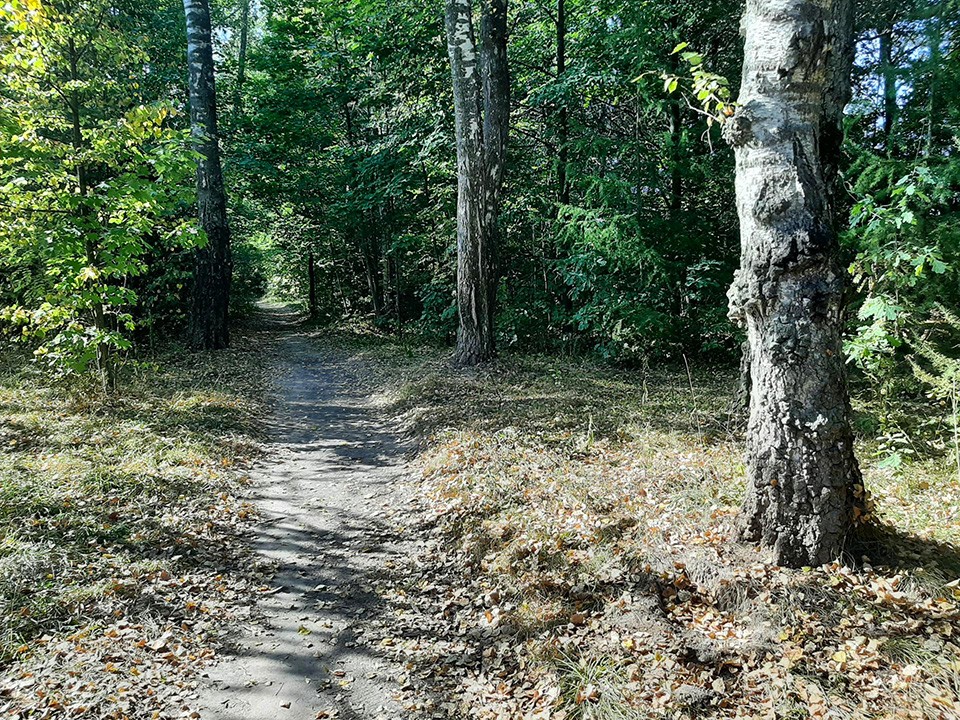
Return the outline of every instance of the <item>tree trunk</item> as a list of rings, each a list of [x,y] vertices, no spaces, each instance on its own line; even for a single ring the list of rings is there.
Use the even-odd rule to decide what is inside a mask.
[[[568,256],[560,230],[561,216],[564,207],[569,206],[571,201],[571,190],[568,170],[569,159],[570,118],[568,100],[564,92],[558,114],[557,147],[558,162],[557,177],[557,204],[554,216],[556,224],[553,233],[553,249],[555,260],[558,264],[564,261]],[[557,0],[557,11],[555,23],[556,37],[556,76],[558,82],[563,82],[567,66],[567,44],[568,21],[566,0]],[[555,272],[558,288],[553,294],[564,310],[564,318],[570,318],[573,314],[573,303],[570,288],[558,268]],[[544,285],[546,292],[550,290],[546,253],[544,252]]]
[[[670,185],[667,195],[667,208],[672,220],[677,221],[679,212],[682,207],[682,195],[683,187],[681,165],[682,139],[682,110],[679,95],[675,93],[669,98],[667,110],[668,118],[668,128],[670,141],[669,154],[669,173]],[[670,57],[671,72],[675,74],[682,73],[679,56],[675,54]],[[674,18],[669,25],[680,32],[681,23],[679,18]]]
[[[746,325],[751,349],[752,388],[747,436],[747,492],[742,519],[742,538],[772,546],[777,562],[789,566],[816,566],[838,558],[862,506],[861,474],[854,456],[849,403],[841,344],[844,311],[842,299],[847,277],[838,259],[838,242],[832,219],[833,189],[842,139],[842,113],[851,89],[853,0],[748,0],[744,26],[746,40],[741,105],[725,131],[736,152],[736,186],[742,238],[741,267],[729,292],[731,318]]]
[[[349,304],[343,288],[337,254],[331,237],[328,235],[327,243],[328,255],[330,259],[330,272],[333,277],[335,294],[339,299],[344,315],[349,314]]]
[[[890,28],[879,34],[879,49],[881,70],[883,81],[884,110],[883,117],[883,130],[885,150],[891,153],[892,133],[897,111],[897,92],[896,73],[893,61],[893,27]]]
[[[364,228],[365,237],[361,239],[363,263],[376,324],[382,322],[385,312],[384,287],[383,276],[381,264],[381,252],[379,240],[371,234],[376,223],[370,223],[368,228]]]
[[[750,404],[751,386],[751,374],[750,365],[751,359],[750,344],[748,340],[744,340],[741,345],[741,356],[738,375],[738,384],[731,402],[729,413],[737,425],[741,426],[748,416]]]
[[[315,258],[312,251],[308,253],[307,265],[308,281],[308,311],[311,319],[316,319],[318,315],[317,286]]]
[[[480,26],[481,44],[478,52],[473,21],[473,0],[446,0],[446,27],[454,90],[458,178],[457,234],[457,290],[459,325],[455,358],[458,364],[472,366],[492,359],[496,355],[494,322],[497,285],[496,255],[500,193],[503,181],[505,154],[509,128],[510,90],[507,62],[507,0],[483,0]]]
[[[937,2],[932,11],[933,15],[928,24],[928,38],[929,54],[928,61],[930,69],[929,92],[927,123],[924,146],[924,157],[932,157],[936,135],[938,104],[938,81],[941,69],[940,67],[942,58],[941,45],[943,41],[943,2]]]
[[[82,200],[78,207],[79,216],[86,233],[84,244],[87,265],[98,270],[99,260],[99,253],[93,233],[96,219],[91,220],[90,207],[85,204],[90,190],[90,184],[87,165],[81,161],[77,163],[76,174],[79,195]],[[72,132],[71,136],[72,146],[79,156],[85,148],[82,125],[80,93],[75,90],[71,93],[68,104]],[[96,345],[96,363],[104,388],[113,387],[115,380],[109,344],[101,341]],[[98,332],[106,332],[107,328],[105,308],[100,289],[96,287],[96,281],[92,278],[86,281],[92,295],[97,295],[98,299],[92,302],[92,310],[94,326]],[[81,80],[78,61],[79,55],[75,40],[72,36],[68,41],[68,52],[70,67],[70,77],[73,82],[79,84]]]
[[[569,150],[569,110],[566,96],[561,101],[559,113],[558,146],[558,205],[557,214],[558,220],[561,207],[570,204],[570,192],[568,176]],[[566,43],[567,27],[566,0],[558,0],[557,5],[556,28],[556,48],[557,52],[556,65],[558,83],[563,81],[566,70]]]
[[[218,142],[216,96],[209,7],[207,0],[183,0],[187,31],[191,126],[194,148],[200,155],[196,174],[199,221],[207,237],[207,245],[197,250],[195,258],[195,273],[191,315],[191,344],[194,349],[209,350],[225,348],[229,343],[228,315],[232,264],[230,245],[230,232],[227,220],[226,201]]]
[[[391,252],[387,254],[387,260],[389,280],[391,288],[390,296],[392,308],[391,310],[395,320],[398,334],[402,336],[403,330],[401,283],[400,263],[395,253]]]
[[[242,114],[243,92],[243,88],[246,78],[246,66],[248,46],[250,15],[250,5],[253,0],[242,0],[241,15],[241,21],[238,54],[237,74],[234,91],[234,109],[237,114]]]

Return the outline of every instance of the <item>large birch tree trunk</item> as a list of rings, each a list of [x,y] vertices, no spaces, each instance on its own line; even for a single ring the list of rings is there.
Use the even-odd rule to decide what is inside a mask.
[[[498,278],[496,260],[499,210],[510,115],[510,86],[507,62],[507,0],[480,0],[480,45],[476,41],[473,0],[446,0],[446,27],[454,90],[458,180],[457,232],[457,295],[459,322],[455,360],[460,365],[475,365],[492,359],[496,353],[494,320]]]
[[[747,443],[748,488],[742,518],[742,538],[769,545],[780,565],[815,566],[837,559],[862,505],[861,475],[854,456],[849,403],[841,344],[845,274],[839,262],[832,193],[842,141],[842,113],[849,96],[852,55],[853,0],[748,0],[743,26],[746,38],[741,104],[725,131],[736,152],[736,187],[742,237],[741,267],[729,292],[731,318],[746,325],[750,344],[752,388]]]
[[[196,251],[194,288],[192,300],[190,342],[195,349],[210,350],[225,348],[229,343],[228,312],[232,265],[225,192],[219,151],[215,83],[209,7],[207,0],[183,0],[186,20],[191,118],[191,129],[195,149],[200,155],[196,175],[199,221],[207,236],[207,244]]]

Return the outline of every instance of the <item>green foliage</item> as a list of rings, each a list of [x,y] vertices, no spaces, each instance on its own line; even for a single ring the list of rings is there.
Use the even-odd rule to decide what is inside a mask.
[[[701,115],[684,106],[676,132],[669,131],[673,103],[654,82],[633,83],[638,71],[666,72],[675,60],[668,54],[682,36],[700,36],[729,49],[718,56],[717,67],[730,74],[739,61],[736,16],[720,4],[684,3],[682,8],[608,0],[598,4],[566,0],[566,53],[563,73],[557,73],[557,25],[551,8],[515,3],[511,46],[514,116],[502,220],[498,330],[502,347],[596,352],[608,358],[629,360],[648,354],[728,351],[737,345],[723,309],[737,244],[730,151],[699,140],[709,128]],[[455,151],[450,109],[452,103],[441,8],[413,2],[276,2],[257,23],[239,103],[225,114],[228,184],[232,189],[242,236],[267,236],[277,253],[268,270],[271,286],[281,297],[307,305],[309,256],[314,257],[319,291],[314,316],[327,321],[359,316],[384,328],[414,330],[430,338],[451,339],[455,328]],[[233,11],[223,97],[234,97],[239,9]],[[680,175],[680,197],[674,200],[674,174]],[[562,162],[566,192],[559,189]]]
[[[155,250],[192,247],[201,239],[198,231],[182,218],[185,182],[193,168],[185,134],[176,124],[179,111],[167,102],[146,103],[135,91],[147,56],[119,23],[114,26],[107,3],[93,2],[67,6],[31,2],[25,5],[12,4],[0,9],[2,89],[4,100],[0,114],[0,203],[10,214],[0,230],[0,267],[12,269],[11,278],[2,287],[6,308],[0,316],[16,337],[36,347],[35,354],[59,370],[81,372],[96,362],[103,372],[110,350],[128,350],[135,325],[134,310],[139,298],[130,281],[148,272],[146,260]]]
[[[686,41],[676,45],[671,55],[678,55],[688,65],[689,79],[665,72],[662,76],[664,83],[664,91],[670,95],[679,91],[682,85],[689,84],[689,93],[701,108],[696,108],[688,101],[688,105],[705,116],[708,129],[715,123],[722,123],[735,112],[736,104],[732,101],[728,78],[708,70],[702,54],[687,50],[689,45]]]
[[[592,334],[595,347],[606,357],[624,354],[636,357],[670,339],[671,321],[665,306],[669,304],[665,263],[662,256],[639,239],[634,219],[628,215],[605,217],[600,213],[569,207],[560,220],[570,252],[558,269],[570,293],[575,309],[569,320],[579,332]]]
[[[556,4],[511,3],[512,131],[499,248],[500,346],[526,350],[589,352],[617,361],[733,354],[739,342],[726,317],[726,292],[739,255],[732,154],[719,137],[718,123],[734,111],[740,52],[737,15],[728,4],[565,0],[562,65]],[[308,305],[311,259],[316,290],[312,314],[318,321],[358,320],[448,341],[455,331],[455,169],[450,87],[441,7],[408,0],[274,0],[268,4],[230,0],[214,5],[224,151],[235,241],[234,307],[242,313],[264,292]],[[0,301],[8,329],[62,367],[82,368],[132,343],[173,337],[191,288],[190,251],[202,237],[192,228],[189,196],[191,157],[184,147],[183,66],[182,10],[175,0],[144,7],[129,0],[92,0],[71,4],[28,2],[4,6],[1,201],[13,207],[0,237]],[[838,212],[852,211],[845,244],[858,295],[846,351],[881,405],[902,391],[919,392],[906,358],[911,339],[930,318],[936,301],[954,308],[960,300],[957,264],[957,110],[949,100],[958,80],[954,48],[956,4],[917,1],[861,10],[856,94],[851,107],[844,177],[850,198],[840,197]],[[895,78],[895,123],[884,123],[884,81]],[[878,57],[879,36],[893,38],[890,59]],[[84,51],[71,71],[70,43]],[[79,107],[79,143],[74,136],[74,109]],[[897,425],[889,406],[888,431]]]
[[[928,339],[918,338],[912,343],[918,355],[929,364],[929,370],[924,369],[917,361],[913,365],[918,378],[929,386],[934,396],[944,399],[955,398],[960,380],[960,359],[949,355]],[[956,339],[960,331],[960,317],[940,305],[938,309],[939,318],[942,322],[942,334],[953,333],[953,342],[948,342],[954,355],[960,346]]]
[[[240,314],[249,313],[257,301],[267,293],[269,279],[267,271],[271,258],[271,248],[262,242],[264,238],[257,238],[249,241],[235,244],[232,254],[234,276],[231,288],[231,308]]]
[[[940,321],[936,341],[928,335],[914,339],[912,345],[917,355],[911,359],[911,364],[918,379],[928,387],[930,399],[946,403],[948,410],[952,445],[957,467],[958,479],[960,479],[960,352],[960,317],[943,306],[938,304],[936,318]]]
[[[851,159],[844,173],[850,204],[850,226],[843,239],[857,296],[846,352],[872,400],[882,454],[891,468],[934,451],[940,444],[941,416],[918,421],[911,413],[922,401],[922,386],[911,369],[911,352],[934,352],[927,339],[932,329],[941,326],[942,309],[960,306],[960,164],[957,157],[960,122],[953,103],[945,104],[946,94],[958,87],[952,39],[947,42],[947,30],[960,23],[954,3],[912,2],[863,10],[860,47],[855,75],[855,94],[847,124],[847,151]],[[882,52],[879,37],[887,38],[887,50]]]
[[[860,176],[855,190],[861,193],[852,210],[852,224],[845,241],[856,254],[850,268],[856,286],[864,295],[856,316],[860,323],[846,346],[851,359],[878,384],[882,385],[899,371],[903,356],[898,351],[928,318],[937,301],[956,301],[959,276],[956,263],[960,249],[960,229],[953,207],[958,197],[957,184],[959,165],[953,162],[935,165],[921,162],[903,176],[895,177],[903,163],[867,155],[853,168]]]

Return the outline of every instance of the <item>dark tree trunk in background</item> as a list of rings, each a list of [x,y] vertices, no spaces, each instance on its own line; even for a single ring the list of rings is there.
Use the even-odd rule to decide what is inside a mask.
[[[394,253],[388,253],[387,258],[389,281],[391,289],[390,294],[391,306],[391,310],[397,325],[397,332],[402,335],[403,331],[401,280],[400,264]]]
[[[479,49],[476,40],[473,18],[473,0],[446,0],[446,27],[454,90],[458,178],[457,243],[457,292],[459,323],[455,359],[458,364],[472,366],[495,358],[495,307],[498,279],[496,265],[499,207],[510,115],[510,89],[507,62],[507,0],[482,0]]]
[[[943,1],[935,4],[931,10],[932,16],[928,24],[928,61],[930,68],[929,94],[927,120],[926,137],[924,147],[924,157],[930,157],[932,153],[938,124],[937,114],[939,101],[938,92],[940,69],[942,59],[943,25],[942,21],[943,13]]]
[[[747,438],[748,489],[743,512],[742,538],[770,546],[780,564],[792,566],[820,565],[839,558],[861,503],[862,479],[854,454],[849,402],[841,344],[846,274],[838,259],[838,239],[833,223],[833,189],[842,140],[841,115],[849,97],[852,60],[853,0],[748,0],[744,25],[746,44],[740,109],[726,127],[727,137],[736,150],[737,198],[742,237],[741,267],[729,292],[731,317],[746,326],[751,349],[752,392]]]
[[[344,315],[348,314],[350,310],[350,305],[344,291],[341,276],[340,264],[342,259],[338,256],[332,239],[328,236],[327,244],[328,256],[330,259],[330,272],[333,276],[336,295],[339,299]]]
[[[891,27],[880,33],[879,40],[880,63],[883,80],[884,111],[883,120],[883,128],[885,148],[890,153],[892,133],[897,111],[897,94],[896,69],[893,63],[893,28]]]
[[[558,146],[558,201],[560,206],[570,205],[570,192],[568,176],[569,148],[569,110],[566,96],[561,101],[559,113]],[[557,55],[556,62],[557,78],[558,82],[563,82],[566,69],[566,43],[567,27],[566,0],[558,0],[557,5],[556,30]]]
[[[243,94],[243,88],[246,78],[246,70],[250,17],[250,5],[253,0],[243,0],[241,11],[241,21],[238,54],[237,74],[234,92],[234,107],[237,113],[242,113]]]
[[[679,97],[672,97],[669,102],[670,166],[670,184],[668,206],[671,216],[674,220],[678,220],[678,214],[682,207],[683,197],[682,193],[683,187],[681,163],[682,139],[682,117]],[[679,66],[673,72],[679,72]]]
[[[571,189],[568,169],[569,163],[570,123],[569,100],[564,90],[558,114],[557,133],[557,203],[554,219],[558,223],[553,233],[553,250],[557,262],[562,263],[569,256],[560,231],[562,210],[571,203]],[[557,11],[555,19],[556,43],[556,78],[558,82],[563,83],[567,67],[567,44],[568,20],[566,0],[557,0]],[[553,294],[556,301],[562,305],[566,318],[572,317],[574,304],[571,295],[571,290],[559,268],[555,271],[558,290]],[[550,291],[550,277],[548,273],[547,254],[544,249],[544,289]]]
[[[307,261],[308,283],[308,309],[310,317],[314,320],[318,315],[318,311],[317,286],[315,258],[313,252],[309,252]]]
[[[207,245],[196,252],[194,285],[191,313],[191,344],[194,349],[211,350],[225,348],[229,343],[228,315],[232,264],[225,194],[218,141],[216,98],[210,16],[207,0],[184,0],[187,34],[191,127],[195,150],[201,155],[196,173],[199,221],[207,236]]]
[[[385,311],[384,286],[381,262],[381,250],[379,241],[372,233],[376,223],[370,223],[369,227],[365,229],[366,235],[361,241],[363,247],[362,252],[364,268],[373,311],[376,323],[382,321]]]
[[[679,99],[670,99],[670,109],[669,128],[671,140],[671,157],[670,162],[671,166],[670,177],[671,181],[669,207],[671,214],[675,217],[682,207],[682,181],[681,158],[682,128],[682,119]]]

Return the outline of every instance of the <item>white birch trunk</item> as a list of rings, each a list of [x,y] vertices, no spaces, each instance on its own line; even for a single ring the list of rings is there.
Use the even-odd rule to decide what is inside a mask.
[[[832,215],[832,193],[842,141],[841,115],[849,97],[852,52],[853,0],[748,0],[743,26],[746,42],[740,106],[725,131],[736,152],[737,196],[742,238],[741,267],[729,292],[731,317],[747,327],[751,353],[751,391],[747,446],[748,491],[743,512],[743,537],[770,545],[781,565],[819,565],[839,558],[862,501],[862,480],[854,455],[841,337],[844,315],[845,272],[838,262],[838,243]]]

